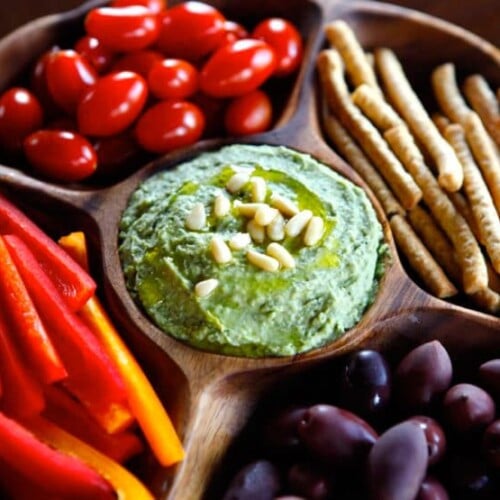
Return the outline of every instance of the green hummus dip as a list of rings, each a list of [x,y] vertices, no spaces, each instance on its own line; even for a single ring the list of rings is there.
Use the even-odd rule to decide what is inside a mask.
[[[127,286],[133,297],[161,330],[195,347],[219,353],[252,357],[294,355],[320,346],[339,337],[344,331],[357,323],[376,293],[386,247],[381,226],[367,197],[361,189],[309,156],[284,147],[232,145],[218,151],[203,154],[170,170],[159,173],[146,180],[133,194],[121,220],[119,250]],[[249,186],[234,194],[227,192],[225,185],[240,168],[247,168],[266,181],[266,202],[275,193],[295,203],[300,210],[307,209],[323,219],[324,227],[320,241],[313,246],[305,246],[301,237],[286,236],[280,243],[295,258],[295,267],[269,272],[251,264],[246,256],[249,248],[264,254],[269,243],[267,236],[263,244],[252,241],[247,248],[232,251],[232,261],[222,264],[216,263],[210,250],[210,243],[215,234],[227,241],[238,232],[245,232],[249,220],[237,210],[238,201],[252,202]],[[207,217],[205,226],[198,230],[187,229],[186,220],[194,205],[200,202],[204,205]],[[230,212],[225,217],[215,217],[213,213],[214,199],[221,191],[232,201]],[[196,283],[209,279],[218,279],[218,285],[208,296],[198,296],[194,291]]]

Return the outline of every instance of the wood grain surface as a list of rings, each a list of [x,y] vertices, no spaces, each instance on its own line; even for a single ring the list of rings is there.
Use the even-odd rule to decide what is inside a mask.
[[[419,10],[453,22],[466,28],[487,39],[498,46],[500,42],[500,31],[498,27],[500,23],[500,4],[498,0],[393,0],[387,2]],[[17,0],[13,3],[7,0],[2,0],[0,4],[0,37],[16,27],[29,20],[42,15],[69,9],[80,4],[82,0]]]

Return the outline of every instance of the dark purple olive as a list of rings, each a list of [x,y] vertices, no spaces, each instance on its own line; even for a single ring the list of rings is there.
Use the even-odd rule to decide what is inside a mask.
[[[487,390],[491,392],[495,397],[500,398],[500,359],[493,359],[482,364],[479,369],[479,373],[481,381],[485,386]]]
[[[387,407],[390,399],[391,391],[391,379],[389,367],[383,356],[379,352],[372,350],[361,350],[350,356],[343,371],[340,386],[340,402],[342,406],[357,414],[366,418],[372,416],[376,417],[382,414]]]
[[[299,423],[298,430],[300,437],[305,446],[312,455],[325,464],[336,467],[349,467],[361,464],[377,438],[377,433],[369,424],[349,411],[328,405],[315,405],[308,409]]]
[[[432,477],[425,478],[420,487],[417,498],[414,500],[449,500],[449,496],[446,490],[442,484]]]
[[[416,422],[423,430],[427,441],[428,457],[428,465],[433,465],[442,460],[446,451],[446,436],[440,424],[433,418],[419,415],[410,418],[409,421]]]
[[[222,500],[272,500],[281,488],[279,473],[275,466],[271,462],[264,460],[260,460],[249,464],[239,471],[230,484]]]
[[[322,471],[314,467],[308,463],[300,463],[292,466],[288,473],[288,488],[294,493],[305,497],[309,500],[323,500],[331,497],[333,492],[333,484],[330,478]]]
[[[265,425],[263,435],[264,446],[270,451],[288,453],[300,450],[301,445],[298,433],[298,425],[308,408],[296,407],[284,409],[273,416]]]
[[[301,497],[293,495],[287,495],[283,496],[280,496],[275,498],[274,500],[308,500],[303,497]]]
[[[409,421],[405,421],[390,428],[380,436],[370,451],[368,459],[368,483],[372,500],[414,500],[417,495],[426,472],[428,457],[427,444],[424,432],[419,425]]]
[[[452,364],[448,353],[439,341],[435,340],[421,345],[413,349],[401,360],[396,370],[394,381],[399,404],[405,409],[410,410],[422,409],[428,407],[438,396],[446,391],[450,385],[452,378]]]
[[[482,442],[482,451],[484,456],[489,464],[497,469],[500,469],[500,420],[496,420],[488,426],[484,432]]]
[[[443,409],[444,415],[447,421],[456,432],[463,433],[479,429],[488,425],[495,419],[495,405],[493,400],[489,394],[479,387],[471,384],[462,383],[452,386],[446,393],[443,402]]]

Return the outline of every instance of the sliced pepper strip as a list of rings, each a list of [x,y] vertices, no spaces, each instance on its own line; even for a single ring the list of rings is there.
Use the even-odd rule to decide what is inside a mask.
[[[114,488],[119,500],[153,500],[153,497],[147,489],[136,477],[123,467],[111,459],[65,431],[46,420],[40,417],[30,421],[29,427],[40,440],[71,456],[77,457],[102,475]]]
[[[67,372],[52,343],[29,295],[25,285],[8,251],[3,238],[0,235],[0,304],[4,311],[8,311],[8,322],[16,336],[20,348],[37,377],[43,382],[48,384],[61,380],[67,376]]]
[[[93,279],[46,234],[21,211],[0,194],[0,234],[14,234],[26,243],[61,294],[70,309],[77,312],[95,291],[96,285]]]
[[[2,381],[2,396],[0,400],[0,410],[13,417],[20,418],[32,416],[41,412],[45,404],[41,388],[25,369],[14,345],[8,333],[8,329],[3,316],[3,309],[0,309],[0,374]]]
[[[182,460],[184,456],[182,444],[169,417],[157,395],[143,371],[121,338],[97,297],[93,295],[81,310],[79,314],[99,339],[121,374],[125,384],[129,405],[141,428],[145,437],[159,462],[164,466],[169,466]],[[82,232],[75,232],[60,239],[59,244],[85,268],[88,260],[85,236]]]
[[[68,377],[62,382],[84,405],[95,419],[109,432],[119,432],[131,424],[133,417],[127,406],[124,384],[117,370],[94,335],[78,316],[69,309],[54,286],[25,243],[15,235],[4,236],[6,245],[49,332],[51,338],[68,372]]]
[[[82,500],[87,499],[111,500],[115,498],[113,490],[108,482],[90,466],[65,450],[54,449],[38,439],[35,435],[22,425],[0,413],[0,458],[36,485],[43,491],[50,493],[58,498],[62,497]]]

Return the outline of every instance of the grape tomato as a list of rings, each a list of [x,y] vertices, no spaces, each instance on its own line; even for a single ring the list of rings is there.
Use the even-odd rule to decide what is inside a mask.
[[[258,133],[266,131],[271,126],[272,120],[272,103],[266,93],[260,90],[256,90],[236,98],[228,105],[225,115],[225,127],[227,132],[231,135],[240,136]]]
[[[152,94],[159,99],[183,99],[192,95],[197,91],[198,85],[198,71],[193,65],[186,61],[178,59],[164,59],[164,60],[154,63],[148,75],[148,83]]]
[[[166,9],[167,4],[165,0],[113,0],[110,5],[112,7],[123,7],[134,6],[138,5],[143,6],[147,8],[152,12],[156,14]]]
[[[103,73],[109,68],[115,56],[115,54],[108,48],[103,45],[101,41],[94,37],[86,35],[81,38],[76,42],[74,47],[76,52],[77,52],[89,61],[98,73]]]
[[[145,49],[127,53],[118,58],[111,68],[111,72],[120,71],[129,71],[140,74],[142,77],[147,78],[151,69],[156,62],[162,61],[164,57],[160,52],[149,49]]]

